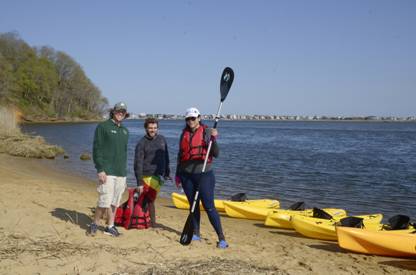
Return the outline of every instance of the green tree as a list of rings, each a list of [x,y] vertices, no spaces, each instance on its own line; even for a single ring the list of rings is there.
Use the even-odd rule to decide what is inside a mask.
[[[3,105],[9,105],[13,103],[13,99],[11,91],[13,90],[14,82],[15,84],[13,75],[12,66],[3,56],[0,52],[0,104]]]
[[[18,106],[25,116],[64,118],[78,117],[86,119],[100,117],[108,104],[107,99],[102,96],[101,92],[86,75],[81,66],[72,57],[61,51],[57,51],[50,47],[32,48],[15,33],[0,34],[0,104],[12,104]]]

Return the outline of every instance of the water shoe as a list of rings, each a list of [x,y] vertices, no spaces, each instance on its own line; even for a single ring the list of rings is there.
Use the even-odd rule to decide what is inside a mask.
[[[217,244],[217,248],[224,249],[229,247],[228,243],[224,240],[220,240]]]
[[[197,235],[194,234],[192,238],[192,241],[201,241],[201,237]]]

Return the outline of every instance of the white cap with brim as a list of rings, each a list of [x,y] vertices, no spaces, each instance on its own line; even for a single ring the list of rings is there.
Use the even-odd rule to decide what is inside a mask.
[[[186,111],[185,118],[192,117],[199,117],[200,115],[200,113],[198,109],[194,107],[190,107],[192,108],[188,108]]]

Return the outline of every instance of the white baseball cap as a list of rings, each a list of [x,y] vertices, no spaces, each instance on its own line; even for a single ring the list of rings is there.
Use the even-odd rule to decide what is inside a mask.
[[[185,118],[192,117],[199,117],[200,115],[200,113],[198,109],[194,107],[190,107],[192,108],[188,108],[186,111]]]

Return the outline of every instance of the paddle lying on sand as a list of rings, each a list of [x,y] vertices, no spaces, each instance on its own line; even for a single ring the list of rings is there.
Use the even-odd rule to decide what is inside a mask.
[[[223,72],[221,78],[220,84],[220,88],[221,98],[218,110],[215,118],[215,122],[213,128],[215,129],[219,120],[220,113],[222,106],[223,102],[226,98],[233,82],[234,77],[234,73],[232,69],[228,67],[226,67]],[[180,238],[180,243],[183,245],[188,245],[191,243],[194,231],[193,216],[199,194],[199,188],[196,192],[190,212],[190,213],[187,219]],[[210,140],[207,151],[202,170],[203,174],[205,171],[212,144],[212,140]]]

